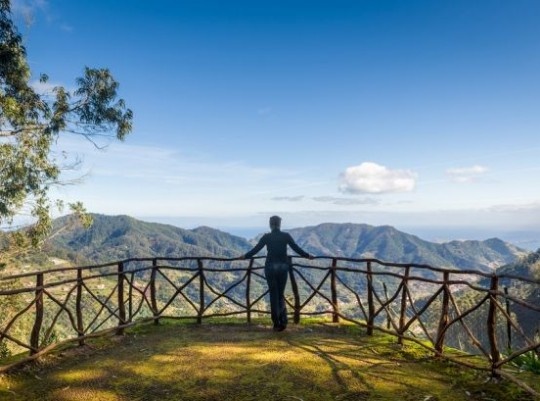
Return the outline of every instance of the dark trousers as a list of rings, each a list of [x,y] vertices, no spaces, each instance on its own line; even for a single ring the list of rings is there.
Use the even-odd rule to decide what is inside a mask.
[[[270,263],[265,266],[265,274],[269,289],[271,312],[271,316],[274,327],[283,326],[287,326],[287,313],[284,293],[288,277],[289,265],[288,263]]]

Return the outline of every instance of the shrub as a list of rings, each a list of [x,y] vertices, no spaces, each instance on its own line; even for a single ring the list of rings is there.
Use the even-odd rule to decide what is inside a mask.
[[[532,350],[520,355],[513,360],[513,365],[517,367],[521,370],[529,371],[536,374],[540,374],[540,358],[538,354],[535,350]]]

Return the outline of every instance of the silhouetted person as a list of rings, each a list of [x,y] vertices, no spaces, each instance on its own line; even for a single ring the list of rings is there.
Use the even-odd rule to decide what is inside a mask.
[[[264,234],[255,247],[240,258],[251,258],[265,246],[267,249],[267,255],[265,263],[265,274],[269,289],[271,312],[271,316],[275,331],[283,331],[287,325],[287,313],[284,292],[290,267],[287,255],[287,244],[302,257],[313,259],[313,257],[298,246],[289,233],[280,231],[281,223],[281,218],[278,216],[271,216],[269,222],[271,232]]]

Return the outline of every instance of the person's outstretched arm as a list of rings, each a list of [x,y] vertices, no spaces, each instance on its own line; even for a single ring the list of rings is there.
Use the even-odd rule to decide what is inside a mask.
[[[252,257],[260,251],[266,244],[266,235],[263,235],[259,241],[252,250],[251,250],[241,257],[243,259],[251,258]]]
[[[288,244],[296,253],[305,258],[313,259],[313,256],[309,254],[309,253],[305,251],[299,246],[296,243],[290,234],[286,234],[288,235]]]

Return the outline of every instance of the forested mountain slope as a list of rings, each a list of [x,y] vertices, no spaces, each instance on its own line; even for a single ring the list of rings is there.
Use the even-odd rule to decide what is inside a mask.
[[[497,267],[516,261],[520,255],[525,255],[524,251],[495,237],[484,241],[453,241],[442,244],[434,243],[423,240],[416,236],[402,232],[390,226],[382,226],[376,227],[364,224],[340,224],[326,223],[317,226],[294,229],[290,231],[299,244],[312,253],[358,258],[376,258],[381,260],[402,263],[408,263],[427,264],[438,267],[491,271]]]
[[[128,216],[109,216],[94,214],[94,224],[87,230],[77,226],[69,226],[49,241],[44,250],[50,255],[70,260],[76,263],[96,263],[123,259],[131,257],[156,257],[208,256],[233,257],[241,255],[251,248],[255,242],[208,227],[186,229],[164,224],[144,222]],[[355,258],[376,258],[388,262],[427,264],[438,267],[492,271],[496,268],[516,261],[526,252],[497,238],[480,241],[453,241],[442,244],[425,241],[416,236],[402,232],[390,226],[381,226],[377,227],[364,224],[343,224],[326,223],[316,226],[291,229],[290,233],[302,247],[314,255],[339,256]],[[68,224],[69,216],[55,220],[56,228]]]
[[[88,229],[76,226],[68,228],[52,239],[45,248],[46,252],[53,256],[71,260],[75,262],[95,263],[112,261],[135,257],[157,257],[209,256],[230,257],[236,257],[250,249],[252,245],[245,239],[207,227],[201,227],[191,230],[184,229],[169,225],[144,222],[128,216],[109,216],[94,214],[92,226]],[[61,226],[67,223],[67,217],[55,220],[55,226]]]

